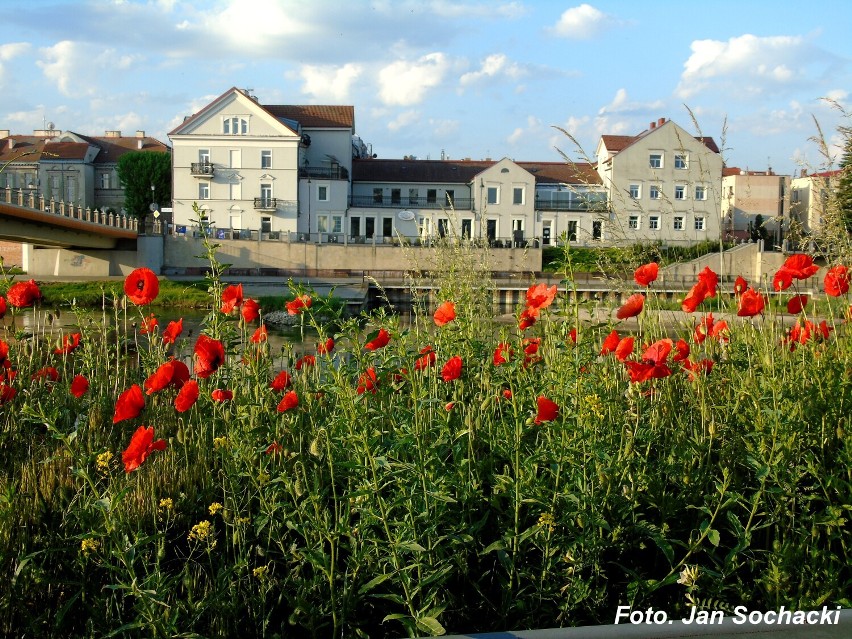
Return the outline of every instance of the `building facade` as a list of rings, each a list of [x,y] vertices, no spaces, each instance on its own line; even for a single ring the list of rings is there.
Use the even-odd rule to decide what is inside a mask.
[[[764,237],[774,246],[780,246],[788,229],[790,194],[790,177],[775,174],[770,168],[766,171],[752,171],[732,167],[723,169],[721,209],[723,236],[726,240],[747,241],[759,236]]]
[[[791,180],[790,187],[790,218],[799,225],[803,233],[807,235],[819,235],[823,228],[832,192],[837,188],[841,170],[805,174],[804,170],[802,175]]]
[[[712,138],[692,136],[672,121],[662,118],[650,124],[648,129],[635,136],[602,135],[596,151],[597,169],[608,195],[611,216],[595,232],[595,238],[608,244],[626,244],[638,242],[661,242],[667,244],[690,244],[710,240],[718,240],[720,236],[720,192],[723,161],[718,148]]]

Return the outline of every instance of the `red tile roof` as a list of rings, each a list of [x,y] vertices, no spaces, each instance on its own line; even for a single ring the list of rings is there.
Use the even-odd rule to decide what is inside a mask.
[[[100,151],[95,158],[94,163],[99,164],[117,162],[120,157],[126,153],[135,151],[154,152],[170,152],[170,148],[165,144],[154,138],[150,137],[123,136],[116,137],[87,136],[76,134],[87,140],[95,146],[99,147]],[[139,141],[143,142],[140,149]]]
[[[638,140],[655,131],[657,128],[644,131],[638,135],[634,136],[616,135],[602,135],[601,139],[608,151],[613,154],[620,152]],[[700,136],[693,136],[696,140],[702,143],[711,151],[715,153],[720,153],[720,149],[715,142],[712,137]]]
[[[283,118],[299,122],[302,127],[315,128],[345,128],[354,130],[354,106],[348,105],[260,105],[276,118]]]

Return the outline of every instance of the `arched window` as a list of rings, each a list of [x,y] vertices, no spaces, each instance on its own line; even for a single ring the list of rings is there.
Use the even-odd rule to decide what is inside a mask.
[[[223,133],[227,135],[247,135],[247,121],[246,119],[234,116],[234,117],[225,118],[223,121]]]

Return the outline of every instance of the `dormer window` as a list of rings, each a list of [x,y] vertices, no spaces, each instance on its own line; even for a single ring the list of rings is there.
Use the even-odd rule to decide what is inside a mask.
[[[223,133],[227,135],[247,135],[247,119],[238,117],[234,117],[230,117],[223,120]]]

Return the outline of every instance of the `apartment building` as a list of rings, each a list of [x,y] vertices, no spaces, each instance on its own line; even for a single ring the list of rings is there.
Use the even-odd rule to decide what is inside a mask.
[[[175,225],[180,230],[194,223],[193,203],[197,203],[218,235],[235,239],[252,237],[258,232],[268,239],[299,238],[331,230],[342,233],[342,222],[348,204],[354,130],[354,108],[350,106],[320,106],[261,105],[248,91],[232,88],[182,123],[168,134],[173,146],[173,204]]]
[[[649,125],[648,129],[635,136],[603,135],[596,150],[597,169],[608,195],[611,216],[594,229],[594,239],[610,244],[627,244],[637,242],[662,242],[668,244],[688,244],[720,238],[720,192],[723,161],[713,138],[693,136],[669,119],[661,118]]]
[[[773,246],[780,246],[788,229],[789,214],[790,176],[776,175],[770,167],[767,171],[754,171],[741,169],[737,167],[724,167],[722,181],[721,215],[723,230],[723,236],[726,240],[747,241],[758,235],[767,237]]]
[[[840,178],[841,170],[836,170],[807,174],[804,170],[800,176],[792,179],[790,183],[790,218],[800,225],[803,233],[818,235],[822,229],[832,191],[836,189]]]

